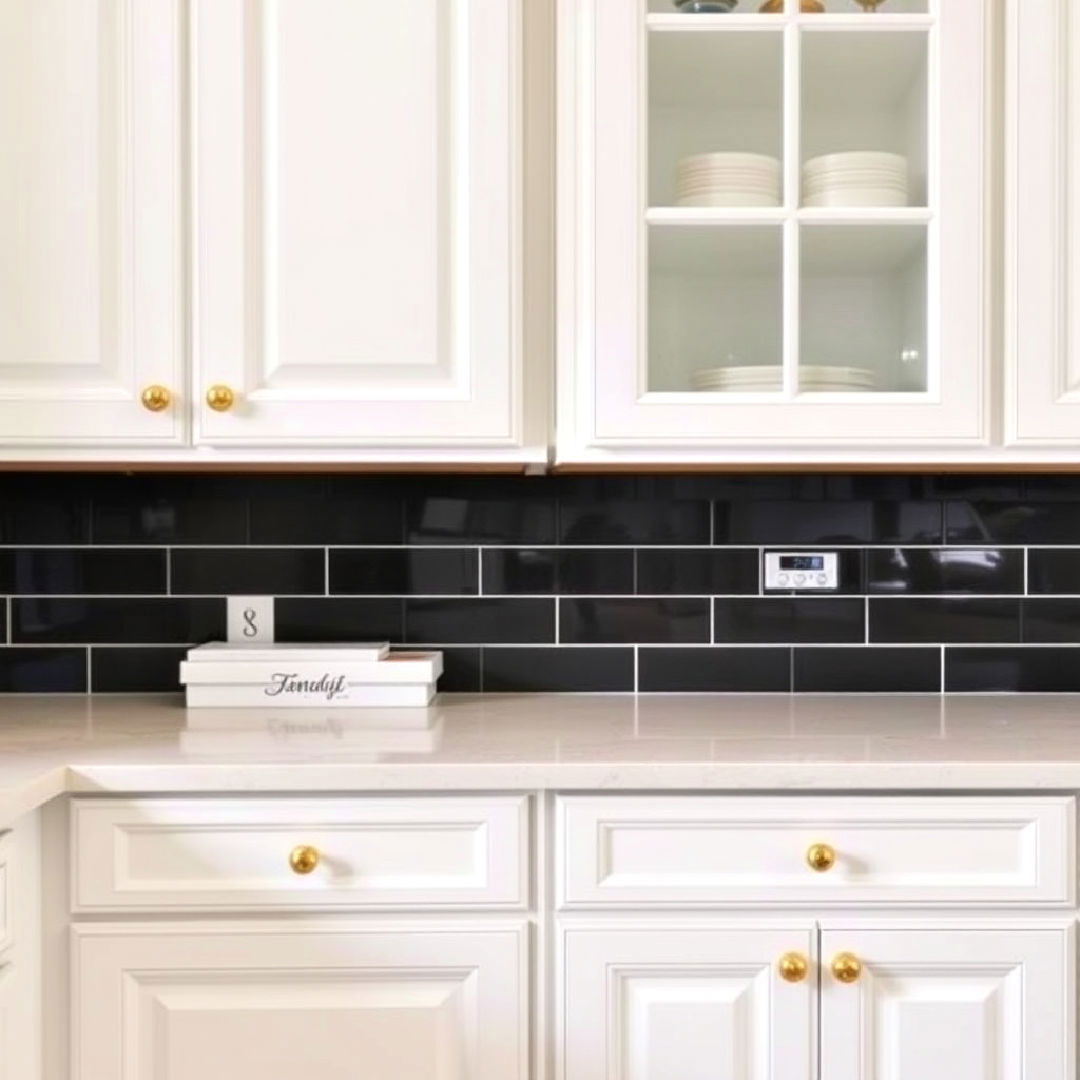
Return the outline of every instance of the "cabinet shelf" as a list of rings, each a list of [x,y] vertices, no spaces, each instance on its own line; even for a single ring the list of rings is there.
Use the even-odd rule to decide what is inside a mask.
[[[807,31],[864,32],[870,31],[903,32],[929,29],[935,22],[934,16],[923,13],[877,14],[871,17],[858,13],[849,14],[787,15],[737,14],[684,14],[674,13],[651,13],[646,16],[646,27],[651,32],[686,32],[701,33],[763,31],[782,32],[787,24],[794,23]]]

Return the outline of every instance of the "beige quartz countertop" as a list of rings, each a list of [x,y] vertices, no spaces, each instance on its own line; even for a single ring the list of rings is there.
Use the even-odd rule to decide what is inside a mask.
[[[187,710],[178,696],[10,697],[0,700],[0,824],[63,792],[124,792],[415,791],[555,789],[790,790],[1080,790],[1080,696],[709,696],[443,695],[427,710]]]

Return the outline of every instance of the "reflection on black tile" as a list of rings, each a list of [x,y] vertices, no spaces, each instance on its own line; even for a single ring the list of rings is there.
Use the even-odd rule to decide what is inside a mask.
[[[643,648],[639,651],[639,691],[644,692],[742,692],[786,692],[790,690],[790,650],[785,648],[681,648],[677,649]]]
[[[441,652],[443,659],[443,672],[438,681],[438,691],[445,693],[479,693],[481,689],[481,660],[482,650],[478,647],[447,647],[438,645],[430,647]],[[425,645],[410,645],[405,651],[427,651]],[[394,648],[395,653],[403,650]]]
[[[794,653],[794,690],[798,692],[837,693],[918,692],[935,693],[940,691],[941,677],[940,649],[934,648],[827,648],[795,648]]]
[[[647,545],[708,544],[710,540],[710,504],[703,500],[657,501],[591,501],[583,503],[565,500],[559,503],[560,542],[564,544],[634,544]]]
[[[269,486],[256,486],[250,493],[250,540],[258,544],[307,544],[322,545],[345,544],[399,544],[403,538],[403,501],[383,481],[343,478],[323,482],[311,477],[289,482],[276,482]]]
[[[1035,594],[1073,594],[1080,595],[1080,549],[1045,549],[1031,548],[1028,553],[1028,592]]]
[[[942,507],[938,501],[831,501],[817,500],[765,501],[741,500],[736,502],[717,502],[715,506],[715,543],[720,544],[765,544],[770,545],[827,544],[852,544],[878,542],[939,543],[942,537]]]
[[[870,640],[874,642],[895,643],[940,643],[1015,642],[1020,640],[1020,601],[1008,599],[936,598],[890,598],[870,601]]]
[[[325,593],[325,552],[316,548],[260,548],[210,549],[186,548],[171,551],[171,592],[176,595],[319,595]]]
[[[275,603],[276,639],[283,642],[346,642],[385,641],[399,644],[403,639],[403,602],[399,599],[360,599],[335,597],[331,598],[280,598]]]
[[[1024,592],[1023,571],[1023,551],[988,548],[957,549],[953,548],[919,549],[895,548],[868,551],[867,556],[868,592],[880,594],[1019,594]]]
[[[91,691],[95,693],[139,693],[178,692],[182,690],[179,680],[179,664],[186,658],[187,648],[93,647],[91,651]]]
[[[0,693],[86,693],[86,650],[82,648],[0,648]]]
[[[1023,600],[1022,641],[1034,643],[1057,643],[1080,642],[1080,599],[1043,597]]]
[[[247,541],[247,502],[242,481],[212,478],[137,477],[133,478],[111,478],[101,482],[93,497],[92,541],[96,544],[242,544]]]
[[[691,549],[642,549],[637,552],[637,592],[641,594],[690,595],[739,594],[757,594],[759,585],[759,556],[756,549],[713,548]]]
[[[40,643],[133,643],[138,644],[199,643],[225,637],[225,599],[155,598],[95,598],[79,599],[17,598],[12,601],[13,640],[17,642]]]
[[[631,648],[488,648],[484,650],[483,681],[485,692],[628,692],[634,690],[634,656]]]
[[[0,478],[0,544],[84,544],[89,542],[91,509],[88,484],[84,479],[71,477],[11,474]]]
[[[555,542],[556,505],[554,499],[537,499],[522,493],[519,497],[495,498],[469,497],[467,487],[461,495],[433,493],[409,498],[406,505],[406,542],[413,544],[550,544]]]
[[[488,595],[511,594],[573,594],[616,595],[634,593],[634,552],[629,549],[512,548],[508,549],[485,549],[482,553],[484,593]]]
[[[1080,692],[1080,652],[1074,649],[1026,647],[1004,648],[950,648],[946,650],[946,670],[945,689],[949,692],[1022,692],[1069,693]]]
[[[717,599],[714,603],[714,640],[718,643],[840,643],[863,642],[865,638],[864,615],[864,601],[860,598],[809,598],[768,597],[740,599]]]
[[[555,599],[503,599],[469,598],[465,599],[409,599],[405,601],[405,641],[413,642],[482,644],[486,643],[513,644],[549,643],[555,642]]]
[[[1057,544],[1080,543],[1080,502],[949,501],[946,506],[946,538],[949,543]]]
[[[330,592],[334,594],[373,595],[471,595],[478,591],[478,553],[476,549],[444,548],[409,548],[334,549],[329,552]]]
[[[564,643],[707,643],[710,639],[710,601],[706,599],[579,599],[565,598],[560,601],[560,641]]]
[[[121,549],[85,548],[23,549],[0,552],[0,593],[29,595],[119,595],[164,593],[166,589],[166,556],[164,551],[141,548]]]

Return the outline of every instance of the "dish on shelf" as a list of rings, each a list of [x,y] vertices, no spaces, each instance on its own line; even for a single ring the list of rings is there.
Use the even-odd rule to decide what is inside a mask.
[[[783,368],[778,365],[731,365],[697,370],[691,376],[691,387],[698,391],[756,393],[779,391],[782,386]],[[828,365],[801,365],[798,374],[799,390],[807,392],[867,392],[875,389],[875,374],[868,369]]]
[[[823,0],[801,0],[800,11],[804,14],[813,14],[824,13],[826,9]],[[785,0],[766,0],[759,9],[760,13],[770,14],[783,13],[785,9]]]
[[[676,169],[676,198],[679,206],[780,206],[781,169],[780,160],[766,155],[741,152],[711,152],[689,156],[678,161]]]
[[[691,14],[729,13],[736,8],[739,0],[673,0],[675,6],[680,12]]]
[[[802,170],[804,204],[811,207],[872,206],[905,206],[909,203],[908,164],[906,157],[892,153],[873,151],[855,151],[822,155],[806,161]]]

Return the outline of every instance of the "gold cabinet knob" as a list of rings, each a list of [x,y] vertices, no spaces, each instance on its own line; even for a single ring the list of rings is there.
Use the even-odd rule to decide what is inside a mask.
[[[215,411],[222,412],[230,410],[235,402],[235,392],[229,387],[222,384],[215,384],[208,389],[206,395],[206,404]]]
[[[140,396],[142,405],[149,411],[158,412],[165,410],[171,403],[171,394],[167,387],[155,384],[143,389]]]
[[[803,954],[794,951],[783,954],[777,963],[777,972],[785,982],[795,983],[803,981],[809,972],[809,962]]]
[[[291,850],[289,857],[289,864],[292,871],[299,875],[307,875],[314,871],[320,862],[320,855],[317,849],[308,845],[300,845]]]
[[[836,859],[836,852],[830,845],[822,843],[814,843],[808,849],[806,855],[806,861],[809,867],[816,872],[826,872],[834,866]]]
[[[831,971],[836,980],[842,983],[848,984],[856,982],[859,978],[862,970],[861,961],[851,952],[841,952],[834,957],[831,964]]]

